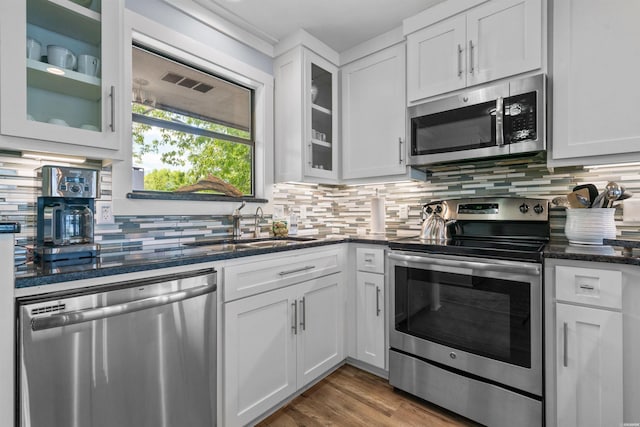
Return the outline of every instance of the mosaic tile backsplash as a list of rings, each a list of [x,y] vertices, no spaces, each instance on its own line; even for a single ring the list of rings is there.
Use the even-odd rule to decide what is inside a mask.
[[[275,184],[271,202],[274,209],[299,215],[299,235],[324,236],[337,234],[354,236],[370,231],[371,215],[371,199],[376,193],[385,198],[386,226],[387,235],[391,237],[418,234],[421,221],[421,205],[433,200],[462,197],[497,196],[516,196],[552,199],[557,196],[567,194],[575,185],[593,182],[601,191],[608,181],[616,181],[632,192],[640,195],[640,165],[603,167],[579,167],[548,169],[544,163],[509,164],[509,162],[485,162],[481,164],[442,168],[432,173],[426,181],[407,181],[383,184],[334,186],[302,184]],[[226,215],[214,216],[167,216],[141,215],[137,216],[116,216],[116,224],[96,226],[96,240],[105,248],[133,248],[151,245],[171,245],[181,241],[215,237],[229,237],[231,233],[231,217]],[[42,163],[7,154],[0,154],[0,221],[20,221],[23,230],[17,237],[17,245],[31,244],[35,239],[35,201],[42,185],[34,172]],[[623,205],[616,209],[617,232],[621,238],[640,239],[640,222],[623,222]],[[563,238],[564,209],[552,209],[551,214],[552,237]],[[101,199],[111,199],[111,171],[105,168],[101,174]],[[243,233],[253,232],[254,217],[248,213],[242,220]],[[260,227],[263,233],[270,229],[270,217],[266,216]],[[408,219],[401,219],[400,214],[404,207],[408,208]]]
[[[371,230],[371,199],[377,192],[385,198],[387,235],[400,237],[418,234],[421,226],[421,206],[429,201],[453,198],[493,196],[543,198],[550,200],[558,196],[564,196],[578,184],[593,183],[601,192],[608,181],[616,181],[632,193],[640,194],[640,165],[601,167],[572,167],[548,169],[545,163],[510,164],[501,161],[445,168],[434,172],[425,182],[409,181],[393,183],[351,186],[334,186],[289,184],[276,184],[274,192],[273,203],[297,212],[301,219],[299,227],[302,233],[325,235],[330,234],[357,235]],[[616,208],[615,216],[618,235],[622,238],[640,239],[640,222],[623,222],[623,204]],[[565,209],[556,207],[550,213],[551,238],[564,239]],[[408,219],[400,219],[400,213],[403,206],[408,207]]]

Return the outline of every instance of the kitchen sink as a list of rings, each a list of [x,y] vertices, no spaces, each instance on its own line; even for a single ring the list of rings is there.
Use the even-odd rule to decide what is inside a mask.
[[[205,247],[209,250],[214,251],[233,251],[241,249],[249,249],[270,248],[294,245],[317,240],[312,238],[267,238],[263,239],[252,239],[230,240],[203,240],[183,243],[184,246]]]
[[[241,245],[250,247],[255,248],[263,248],[285,246],[303,243],[308,240],[279,239],[267,239],[265,240],[261,240],[243,243]]]

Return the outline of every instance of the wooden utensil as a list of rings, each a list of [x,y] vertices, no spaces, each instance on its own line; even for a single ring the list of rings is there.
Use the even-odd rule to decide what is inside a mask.
[[[591,204],[595,199],[598,195],[598,191],[596,186],[593,184],[583,184],[581,185],[575,186],[573,189],[574,192],[579,190],[586,189],[587,189],[589,193],[588,196],[589,206],[590,208]]]
[[[587,208],[591,206],[590,197],[588,188],[582,188],[567,195],[567,199],[571,208]]]

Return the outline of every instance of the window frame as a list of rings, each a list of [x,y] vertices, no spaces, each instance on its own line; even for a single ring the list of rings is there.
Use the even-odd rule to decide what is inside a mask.
[[[194,127],[176,122],[171,122],[139,114],[132,111],[132,123],[138,123],[200,136],[243,144],[251,147],[251,192],[242,197],[254,197],[256,192],[255,187],[255,166],[256,168],[255,155],[255,98],[253,89],[212,73],[209,71],[173,57],[149,47],[133,41],[131,47],[132,49],[137,48],[149,53],[190,68],[201,73],[207,74],[218,79],[227,81],[228,83],[236,85],[248,90],[250,94],[251,121],[249,130],[250,138],[247,139]],[[151,193],[157,197],[165,196],[170,199],[177,193],[151,190],[138,190],[132,189],[131,193],[132,197],[146,193]],[[226,126],[225,124],[216,122],[193,115],[189,117],[208,121]],[[193,197],[194,200],[198,199],[206,200],[205,193],[198,193],[197,197]],[[178,196],[182,200],[195,193],[189,193]],[[177,111],[165,110],[173,113],[187,115],[187,114]],[[223,195],[216,195],[210,199],[215,200],[219,199]]]
[[[131,100],[129,96],[118,104],[122,106],[121,122],[123,127],[122,161],[113,161],[112,166],[112,201],[115,215],[184,215],[187,211],[190,215],[207,214],[229,214],[241,200],[257,203],[266,203],[273,183],[273,114],[274,76],[269,74],[226,53],[131,11],[126,10],[123,48],[125,53],[122,76],[123,83],[128,88],[132,81],[131,67],[132,63],[131,53],[133,45],[140,45],[232,82],[253,90],[253,161],[252,182],[254,195],[236,198],[222,195],[192,193],[185,195],[175,193],[153,192],[163,194],[133,193],[132,186],[132,116]],[[214,201],[214,203],[202,203],[202,201]]]

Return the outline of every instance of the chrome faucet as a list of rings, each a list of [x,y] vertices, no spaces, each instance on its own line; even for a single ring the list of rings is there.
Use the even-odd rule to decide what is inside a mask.
[[[255,216],[254,233],[254,237],[259,239],[260,235],[260,224],[264,217],[263,211],[261,207],[259,205],[256,210]]]
[[[240,220],[241,219],[240,210],[244,208],[247,202],[243,201],[242,202],[240,206],[241,207],[236,208],[233,213],[232,215],[233,223],[233,239],[237,239],[237,238],[241,237],[241,233]]]

